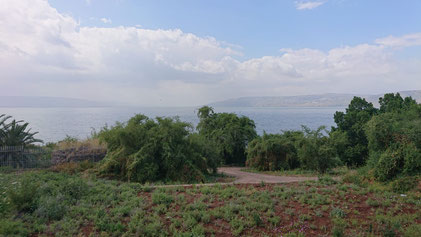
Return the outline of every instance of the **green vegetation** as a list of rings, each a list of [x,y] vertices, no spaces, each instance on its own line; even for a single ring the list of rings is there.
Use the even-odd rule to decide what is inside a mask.
[[[298,166],[298,157],[296,145],[297,141],[303,139],[303,133],[299,132],[287,132],[283,134],[268,134],[264,133],[262,137],[261,135],[249,143],[247,151],[247,160],[246,164],[248,167],[252,167],[258,170],[264,171],[287,170],[297,168]]]
[[[97,163],[85,161],[77,163],[63,163],[48,169],[15,172],[11,169],[0,169],[0,236],[77,236],[211,236],[216,235],[253,236],[257,235],[284,236],[417,236],[421,228],[421,194],[420,190],[421,166],[421,106],[410,98],[401,98],[399,94],[386,94],[380,101],[380,109],[356,96],[344,113],[339,112],[335,114],[336,127],[329,132],[323,127],[313,130],[303,126],[302,131],[286,131],[281,134],[270,134],[256,135],[254,122],[248,118],[226,113],[214,113],[212,107],[202,107],[198,113],[200,121],[195,132],[192,126],[175,118],[161,118],[151,119],[143,115],[136,115],[127,122],[104,128],[87,141],[79,141],[69,137],[59,143],[46,145],[53,149],[74,149],[80,147],[102,147],[108,151],[105,159]],[[223,164],[245,164],[250,171],[286,175],[320,175],[318,181],[284,184],[252,184],[200,186],[151,186],[144,183],[198,183],[227,177],[215,176],[217,167]],[[21,141],[20,145],[30,145],[37,141],[22,122],[7,123],[9,118],[2,114],[0,121],[4,142],[8,132],[12,131],[14,141]]]
[[[415,186],[410,177],[421,174],[421,106],[416,101],[409,97],[403,98],[398,94],[386,94],[379,99],[380,108],[376,108],[364,99],[358,97],[354,97],[345,112],[336,112],[334,117],[337,127],[333,127],[330,132],[324,131],[323,127],[313,131],[305,127],[300,131],[288,131],[281,134],[266,134],[253,140],[248,147],[247,166],[257,171],[277,171],[298,169],[305,170],[312,170],[324,173],[337,166],[343,164],[351,168],[364,167],[358,177],[354,175],[347,175],[345,179],[352,179],[361,183],[363,179],[369,179],[374,178],[380,181],[387,182],[398,178],[398,182],[402,182],[403,191]]]
[[[204,181],[204,175],[208,173],[208,169],[216,171],[217,162],[213,161],[216,157],[200,138],[191,132],[192,129],[190,124],[178,120],[178,118],[156,118],[156,121],[149,118],[143,115],[136,115],[125,124],[118,124],[110,128],[104,128],[98,135],[99,139],[107,145],[108,151],[107,155],[100,166],[99,171],[101,175],[113,176],[120,179],[139,182],[168,181],[195,182]]]
[[[421,195],[419,191],[409,191],[405,197],[394,192],[392,186],[387,186],[377,183],[365,183],[360,185],[324,178],[319,181],[285,184],[192,186],[158,187],[144,186],[140,184],[100,179],[96,177],[93,170],[87,170],[70,175],[62,172],[53,172],[45,170],[23,172],[0,173],[0,236],[47,236],[51,235],[62,236],[76,235],[93,236],[213,236],[227,235],[242,236],[258,236],[264,233],[269,236],[407,236],[417,236],[420,230],[421,214]]]
[[[334,149],[331,144],[331,138],[325,135],[327,132],[323,126],[315,131],[303,126],[303,131],[287,131],[282,134],[266,134],[253,140],[249,145],[247,152],[248,156],[247,161],[247,166],[257,170],[264,171],[289,170],[299,168],[303,170],[310,170],[317,171],[321,173],[325,173],[332,168],[337,167],[341,162],[337,157]]]
[[[43,141],[34,137],[38,132],[30,132],[31,129],[27,129],[29,124],[22,121],[17,121],[13,119],[11,122],[7,122],[11,117],[4,114],[0,114],[0,146],[24,146],[33,144],[34,143],[41,142]]]
[[[239,117],[233,113],[214,113],[213,108],[205,106],[198,110],[197,114],[200,120],[197,129],[200,136],[204,137],[208,144],[212,144],[218,156],[222,158],[222,164],[231,164],[244,165],[246,160],[246,150],[248,143],[254,139],[257,135],[255,129],[254,121],[245,116]]]

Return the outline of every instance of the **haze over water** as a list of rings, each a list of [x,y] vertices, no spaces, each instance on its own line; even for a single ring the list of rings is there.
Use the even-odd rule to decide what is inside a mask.
[[[13,116],[16,120],[24,120],[29,123],[33,131],[39,131],[37,137],[47,142],[56,142],[62,140],[67,135],[81,139],[87,138],[94,129],[98,132],[105,124],[114,125],[116,121],[124,122],[137,113],[142,113],[149,117],[154,118],[158,116],[163,117],[168,117],[179,116],[180,120],[188,122],[196,126],[199,120],[196,115],[198,107],[170,107],[166,108],[158,107],[141,108],[127,107],[105,107],[103,108],[0,108],[0,114],[5,114]],[[276,108],[236,107],[220,107],[215,109],[215,112],[231,112],[241,115],[247,116],[255,121],[257,131],[260,135],[265,131],[268,133],[279,133],[283,130],[292,130],[301,129],[302,124],[314,129],[324,124],[328,128],[334,125],[333,115],[337,111],[343,111],[344,108],[330,107],[318,108],[288,107]]]

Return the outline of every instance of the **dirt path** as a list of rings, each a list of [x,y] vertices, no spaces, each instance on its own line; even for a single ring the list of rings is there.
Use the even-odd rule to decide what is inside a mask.
[[[243,184],[258,184],[262,182],[267,183],[287,183],[304,181],[311,180],[317,180],[317,177],[307,177],[285,176],[279,176],[263,174],[253,173],[249,172],[241,171],[242,167],[222,167],[218,168],[218,173],[223,173],[229,176],[237,178],[232,182],[222,183],[215,183],[193,184],[186,184],[164,185],[153,185],[152,187],[158,188],[161,187],[180,187],[201,186],[208,186],[220,185]]]
[[[249,172],[241,171],[242,167],[222,167],[218,169],[218,172],[226,174],[226,175],[236,177],[236,181],[235,179],[233,183],[261,183],[262,181],[266,183],[286,183],[303,181],[312,180],[317,180],[317,177],[305,177],[283,176],[279,176],[263,174],[253,173]]]

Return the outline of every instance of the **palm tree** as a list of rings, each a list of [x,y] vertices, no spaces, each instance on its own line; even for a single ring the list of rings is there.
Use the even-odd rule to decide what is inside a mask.
[[[26,130],[29,124],[21,120],[19,121],[13,120],[9,123],[5,122],[12,117],[2,114],[0,117],[0,145],[7,146],[24,146],[38,142],[43,142],[43,141],[34,137],[39,132],[31,132],[31,129]]]

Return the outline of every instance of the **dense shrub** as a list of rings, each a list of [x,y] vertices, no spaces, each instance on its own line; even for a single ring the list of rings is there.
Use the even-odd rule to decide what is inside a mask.
[[[370,152],[370,159],[368,163],[375,171],[375,177],[381,181],[388,181],[400,175],[415,175],[421,173],[421,115],[420,106],[407,102],[409,105],[405,106],[399,110],[393,105],[383,109],[384,113],[375,116],[366,124],[365,129],[369,143],[368,145]],[[397,100],[401,102],[406,100]]]
[[[339,165],[340,161],[336,156],[333,148],[330,143],[329,137],[326,136],[321,132],[326,128],[322,127],[316,130],[311,130],[303,126],[304,134],[301,140],[297,141],[297,146],[298,156],[301,168],[305,169],[314,170],[323,173],[330,169]]]
[[[298,137],[302,137],[302,132],[287,132],[283,134],[268,134],[264,133],[263,136],[255,138],[254,140],[249,143],[247,150],[247,160],[246,165],[261,171],[265,171],[284,170],[293,169],[298,167],[298,158],[295,143]]]
[[[141,182],[166,181],[180,181],[184,182],[201,181],[204,179],[204,174],[208,174],[208,169],[216,170],[217,163],[214,156],[209,149],[196,135],[191,135],[192,128],[190,124],[182,122],[177,118],[156,118],[156,121],[149,118],[143,115],[136,115],[125,124],[117,123],[114,127],[106,128],[99,132],[99,139],[107,144],[108,152],[100,168],[100,173],[104,175],[111,175],[122,179]]]
[[[35,211],[35,214],[39,217],[48,220],[59,220],[64,216],[66,212],[66,208],[65,197],[62,195],[59,195],[55,196],[44,196],[39,200],[38,207]]]
[[[393,191],[395,192],[404,193],[409,191],[417,187],[419,178],[416,176],[403,176],[405,177],[398,178],[390,183],[390,185]]]
[[[39,186],[37,182],[30,178],[26,177],[19,182],[15,181],[15,187],[8,190],[8,196],[12,205],[19,211],[23,211],[30,212],[35,210],[37,206],[37,190]]]
[[[226,164],[245,164],[246,158],[246,150],[248,143],[257,137],[254,121],[244,115],[240,117],[233,113],[215,113],[211,107],[205,106],[199,109],[198,114],[200,121],[197,127],[199,134],[205,138],[210,143],[214,145],[214,148],[222,159],[222,162]]]

